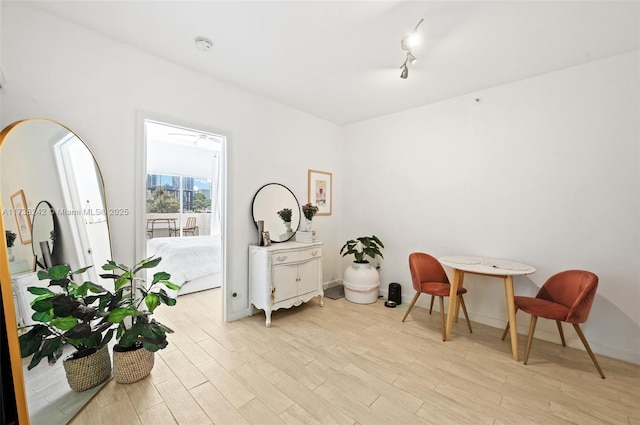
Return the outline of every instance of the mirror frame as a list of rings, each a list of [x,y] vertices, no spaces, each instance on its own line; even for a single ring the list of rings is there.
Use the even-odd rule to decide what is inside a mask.
[[[290,193],[297,205],[297,216],[298,218],[297,223],[292,222],[292,228],[294,229],[291,235],[287,239],[283,240],[274,240],[273,235],[270,235],[271,243],[280,243],[290,241],[294,237],[298,230],[300,225],[301,221],[302,214],[300,208],[300,204],[297,198],[293,192],[286,186],[282,184],[278,183],[267,183],[258,189],[254,195],[252,202],[251,210],[252,214],[252,218],[257,230],[258,228],[258,224],[256,220],[255,207],[256,209],[256,200],[261,191],[265,190],[268,186],[279,186]],[[277,210],[272,213],[277,214]],[[265,231],[269,231],[271,229],[265,229]]]
[[[2,313],[5,319],[4,324],[7,337],[9,361],[12,375],[16,408],[18,416],[18,423],[27,425],[30,421],[27,399],[24,373],[17,329],[18,325],[13,300],[13,291],[10,270],[8,249],[5,243],[0,243],[0,292],[2,299]],[[102,194],[105,208],[108,205],[104,180],[95,156],[87,144],[71,129],[58,121],[46,118],[27,118],[9,124],[0,131],[0,152],[4,143],[15,128],[23,124],[30,122],[42,121],[57,125],[73,134],[84,144],[94,160],[97,170],[96,175],[103,190]],[[111,238],[109,218],[107,214],[106,221],[109,243],[109,253],[113,258],[113,246]],[[0,218],[0,232],[5,233],[4,218]],[[0,210],[4,211],[1,196],[0,198]]]
[[[0,292],[2,296],[2,307],[9,351],[9,358],[13,381],[15,399],[18,416],[18,422],[27,424],[29,421],[25,384],[17,330],[18,324],[17,325],[16,313],[13,302],[13,295],[8,254],[8,249],[5,243],[0,243],[0,261],[3,267],[0,268]],[[14,128],[24,121],[19,121],[11,124],[4,128],[0,133],[0,150],[7,137]],[[0,232],[5,233],[4,219],[0,219]],[[3,211],[2,199],[0,197],[0,207]]]

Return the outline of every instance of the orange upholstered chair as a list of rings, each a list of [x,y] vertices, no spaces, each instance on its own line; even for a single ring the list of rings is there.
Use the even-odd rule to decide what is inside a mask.
[[[428,254],[419,252],[414,252],[409,255],[409,265],[414,289],[416,293],[405,315],[402,320],[404,322],[421,294],[423,293],[431,295],[430,309],[428,314],[431,314],[435,296],[439,296],[440,306],[441,325],[443,341],[445,340],[444,297],[448,297],[450,290],[450,284],[447,276],[442,266],[437,259]],[[472,331],[465,304],[462,295],[468,291],[464,288],[459,288],[457,294],[460,304],[462,307],[470,332]]]
[[[531,321],[524,361],[527,364],[538,317],[555,320],[563,346],[566,345],[561,322],[571,323],[585,347],[600,375],[604,379],[605,377],[579,325],[587,320],[595,296],[598,283],[598,277],[589,271],[579,270],[567,270],[551,276],[540,289],[535,297],[514,296],[516,308],[531,314]],[[509,326],[508,324],[502,338],[506,336]]]

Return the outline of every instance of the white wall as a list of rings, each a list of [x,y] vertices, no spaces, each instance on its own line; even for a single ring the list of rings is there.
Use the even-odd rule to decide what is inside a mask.
[[[108,206],[115,208],[134,208],[136,183],[135,168],[138,116],[142,112],[175,119],[179,123],[192,123],[191,128],[214,129],[228,137],[227,153],[228,181],[228,240],[227,273],[228,293],[235,292],[239,295],[232,300],[231,317],[245,316],[248,306],[247,291],[248,245],[257,241],[257,234],[251,218],[250,206],[255,191],[267,182],[279,182],[289,187],[302,202],[307,196],[307,172],[308,168],[333,171],[341,131],[337,126],[172,64],[15,2],[2,3],[2,58],[7,84],[2,100],[2,126],[23,118],[39,116],[52,118],[69,126],[84,140],[94,153],[104,176]],[[113,250],[117,261],[131,263],[134,259],[134,214],[110,217]],[[340,211],[339,205],[332,216],[319,218],[315,224],[325,244],[325,281],[338,279],[337,230]]]
[[[638,52],[607,59],[363,122],[346,127],[344,182],[343,239],[376,233],[386,245],[380,278],[386,291],[388,282],[401,282],[403,298],[408,302],[414,294],[408,268],[408,253],[423,250],[434,255],[477,255],[520,260],[537,268],[536,274],[516,279],[516,294],[534,294],[547,278],[563,269],[590,269],[601,278],[597,296],[584,331],[596,352],[640,363],[640,263],[639,92]],[[503,287],[499,280],[470,276],[465,281],[467,305],[472,319],[495,326],[504,327],[506,316]],[[558,339],[554,323],[540,324],[536,336]],[[518,314],[521,333],[528,329],[528,317]],[[576,337],[571,343],[581,346]]]

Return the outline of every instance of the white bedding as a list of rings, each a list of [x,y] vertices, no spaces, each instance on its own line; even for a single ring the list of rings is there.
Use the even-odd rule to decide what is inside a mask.
[[[222,259],[221,254],[221,240],[220,235],[210,236],[164,237],[154,238],[147,241],[147,256],[161,256],[162,260],[155,271],[164,271],[171,274],[171,282],[180,286],[192,280],[220,272]]]

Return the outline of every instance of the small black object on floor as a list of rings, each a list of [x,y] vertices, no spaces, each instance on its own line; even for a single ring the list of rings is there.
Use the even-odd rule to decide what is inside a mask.
[[[329,288],[327,288],[324,292],[324,296],[331,299],[337,299],[342,298],[345,296],[344,287],[343,285],[339,285]]]

